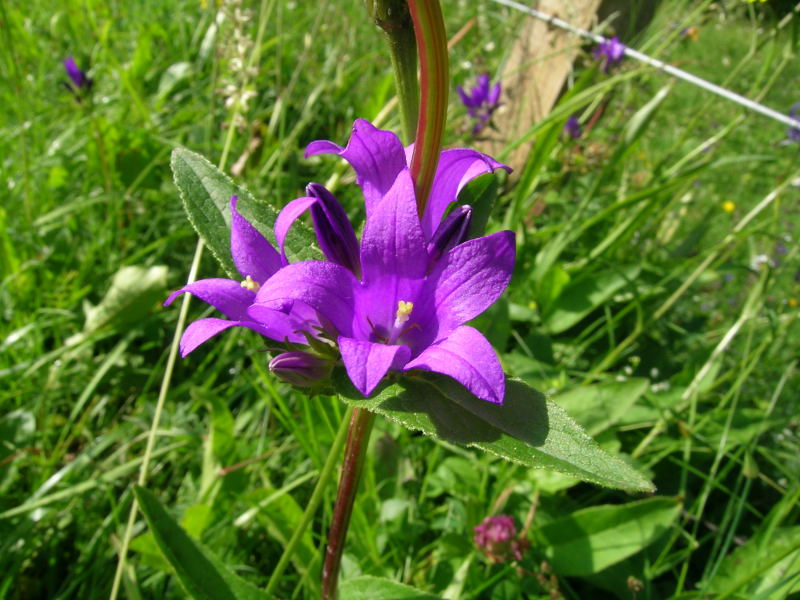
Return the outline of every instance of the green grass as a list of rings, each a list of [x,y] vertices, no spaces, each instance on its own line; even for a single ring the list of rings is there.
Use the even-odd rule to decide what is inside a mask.
[[[342,578],[366,574],[393,579],[451,599],[545,597],[556,587],[565,598],[632,597],[630,576],[643,584],[635,598],[785,598],[800,593],[797,502],[800,488],[798,393],[798,144],[784,144],[786,128],[677,81],[640,131],[631,131],[631,118],[671,81],[628,60],[608,78],[592,70],[588,48],[571,89],[550,117],[535,127],[536,143],[516,187],[504,184],[489,227],[512,226],[518,235],[518,267],[506,298],[481,321],[508,371],[556,398],[608,449],[636,465],[682,508],[675,518],[635,512],[633,497],[498,460],[470,449],[435,442],[378,418],[345,552]],[[172,182],[168,153],[180,145],[220,161],[231,117],[217,91],[228,70],[220,48],[231,36],[229,22],[212,38],[215,3],[171,2],[106,3],[93,1],[1,5],[0,110],[0,315],[0,598],[108,598],[178,311],[159,302],[185,281],[196,243]],[[230,331],[176,364],[146,483],[190,534],[246,579],[264,588],[314,489],[346,408],[335,396],[302,396],[269,375],[263,342],[251,333]],[[259,141],[237,181],[277,207],[302,194],[306,182],[335,180],[337,194],[355,216],[360,198],[349,172],[331,158],[302,160],[302,149],[314,138],[344,142],[354,117],[375,118],[393,94],[388,55],[359,3],[323,2],[312,12],[301,3],[267,0],[261,8],[268,11],[245,129],[234,131],[227,165],[235,164],[256,137]],[[652,23],[629,44],[784,112],[796,101],[798,22],[790,18],[780,29],[770,7],[731,2],[699,12],[697,42],[674,34],[688,3],[662,2]],[[617,551],[613,564],[578,574],[546,571],[558,544],[545,545],[543,527],[605,504],[620,507],[609,517],[633,551]],[[462,84],[479,68],[497,72],[521,17],[493,4],[462,2],[444,6],[450,35],[475,15],[476,25],[453,51],[452,78]],[[123,577],[122,597],[183,598],[183,590],[139,516]],[[331,486],[277,589],[279,598],[315,598],[335,490]],[[474,548],[471,531],[486,515],[511,513],[520,528],[529,515],[531,548],[518,566],[489,564]],[[134,281],[132,304],[120,313],[102,302],[120,268],[167,266],[166,281]],[[89,71],[95,86],[80,103],[65,88],[61,59],[70,53]],[[579,141],[564,140],[560,127],[572,112],[597,119]],[[463,111],[452,93],[448,145],[471,143],[457,134]],[[208,252],[198,267],[203,278],[222,273]],[[108,307],[102,322],[85,319],[88,305]],[[759,253],[779,260],[777,266],[751,267]],[[657,534],[643,541],[631,532],[652,525]],[[199,303],[191,303],[191,320],[211,313]],[[398,130],[399,119],[393,111],[383,125]],[[257,16],[247,27],[255,38]]]

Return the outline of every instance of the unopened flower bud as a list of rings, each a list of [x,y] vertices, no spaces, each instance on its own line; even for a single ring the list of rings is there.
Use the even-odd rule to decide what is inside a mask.
[[[359,277],[361,272],[359,246],[355,233],[347,215],[341,205],[325,187],[316,183],[310,183],[306,189],[308,195],[317,199],[316,203],[311,206],[311,213],[314,226],[322,252],[330,261],[345,267]]]
[[[288,383],[301,387],[312,387],[328,377],[331,371],[332,365],[330,361],[306,352],[295,351],[282,353],[274,357],[269,364],[270,371],[278,377]]]
[[[472,208],[468,205],[463,205],[454,209],[442,222],[437,229],[428,245],[427,249],[429,256],[429,266],[431,266],[445,253],[457,245],[465,241],[471,221],[472,215]]]

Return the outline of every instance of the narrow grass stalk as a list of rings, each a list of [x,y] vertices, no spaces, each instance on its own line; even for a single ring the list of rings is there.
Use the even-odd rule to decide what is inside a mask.
[[[268,595],[273,594],[288,563],[292,557],[296,548],[313,517],[321,501],[325,490],[333,473],[338,457],[347,436],[352,415],[353,409],[349,407],[343,417],[336,436],[311,497],[301,519],[286,546],[283,553],[271,575],[265,590]]]
[[[357,489],[374,420],[374,414],[364,409],[356,408],[352,414],[337,495],[328,540],[322,574],[322,600],[335,600],[337,592],[338,578],[342,554]]]
[[[177,323],[166,365],[150,429],[148,435],[144,454],[137,481],[138,485],[142,486],[146,483],[150,460],[153,453],[156,435],[165,401],[170,387],[172,375],[178,352],[180,339],[186,322],[191,295],[185,294],[183,298]],[[119,557],[110,595],[110,600],[115,600],[118,594],[130,542],[138,508],[136,501],[133,499],[126,527],[119,550]],[[187,284],[196,280],[204,245],[200,238],[197,244],[187,280]]]

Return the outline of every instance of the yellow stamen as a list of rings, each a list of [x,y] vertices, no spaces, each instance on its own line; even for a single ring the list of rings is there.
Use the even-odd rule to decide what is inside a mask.
[[[241,282],[241,287],[255,292],[259,292],[260,286],[257,282],[252,279],[250,275],[247,275],[244,281]]]
[[[396,326],[407,322],[413,309],[413,303],[400,300],[398,302],[398,306],[396,314]]]

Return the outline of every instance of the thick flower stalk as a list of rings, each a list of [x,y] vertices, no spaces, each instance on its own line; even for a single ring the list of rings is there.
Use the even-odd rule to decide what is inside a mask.
[[[478,135],[490,121],[492,115],[500,104],[499,100],[501,91],[501,85],[499,82],[490,87],[490,76],[486,74],[477,75],[477,85],[472,88],[467,92],[462,86],[456,86],[461,102],[467,109],[468,115],[473,119],[474,123],[471,131],[472,135]]]

